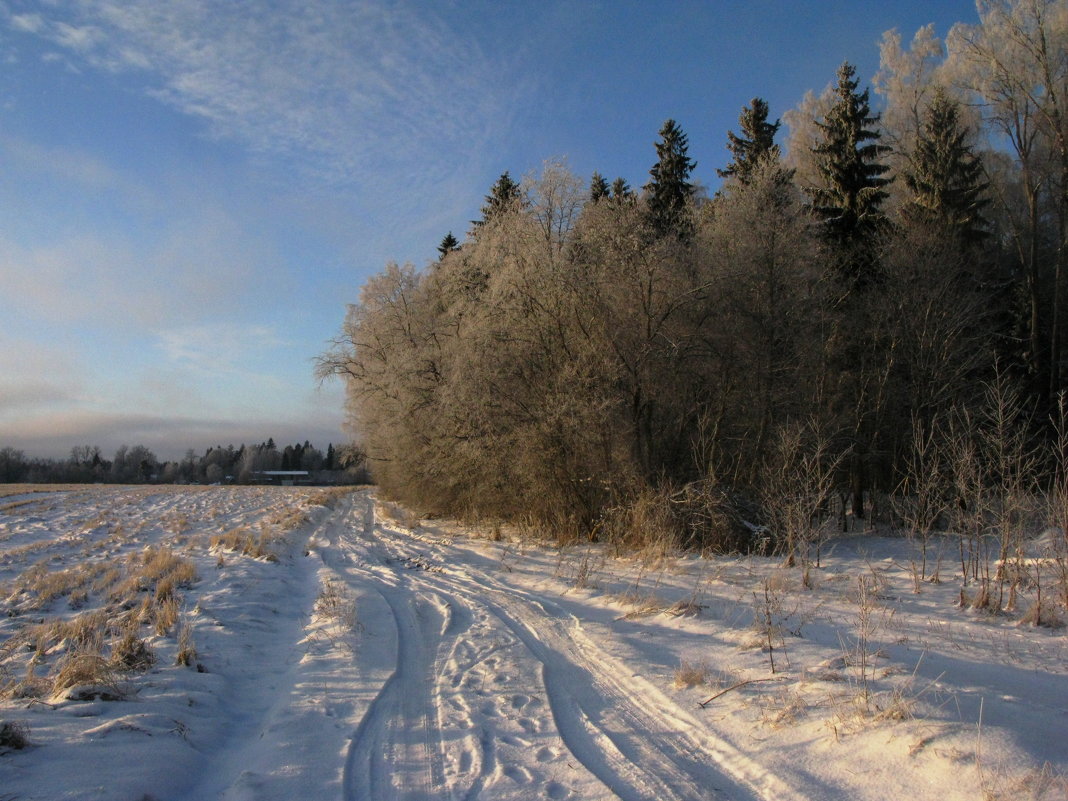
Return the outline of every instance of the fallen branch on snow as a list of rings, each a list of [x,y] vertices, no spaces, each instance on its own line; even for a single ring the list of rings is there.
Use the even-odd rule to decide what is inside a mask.
[[[731,691],[750,684],[759,682],[778,681],[781,677],[767,677],[765,678],[757,678],[747,679],[736,683],[724,689],[707,699],[703,702],[699,702],[698,706],[704,708],[713,701],[725,694]]]

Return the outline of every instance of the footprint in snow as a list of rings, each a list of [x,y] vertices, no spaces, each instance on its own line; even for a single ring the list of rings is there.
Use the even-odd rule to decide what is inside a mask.
[[[505,767],[503,771],[506,776],[510,778],[518,784],[526,784],[530,783],[532,776],[526,768],[516,765],[510,765]]]
[[[535,734],[539,732],[539,727],[537,723],[529,718],[524,717],[519,719],[517,722],[522,727],[524,731],[530,734]]]
[[[563,785],[555,781],[551,781],[546,784],[545,789],[546,797],[555,801],[569,797],[571,794],[569,790]]]

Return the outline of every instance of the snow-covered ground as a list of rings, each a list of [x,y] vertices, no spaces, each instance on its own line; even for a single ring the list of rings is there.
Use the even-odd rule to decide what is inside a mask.
[[[613,556],[599,546],[545,547],[445,524],[413,521],[366,490],[342,493],[308,488],[75,487],[33,493],[0,487],[0,718],[27,736],[28,747],[0,749],[0,799],[564,799],[729,799],[733,801],[1068,798],[1068,636],[1063,629],[1020,625],[1021,613],[995,616],[959,608],[960,581],[947,555],[940,583],[913,588],[906,540],[855,536],[834,541],[804,587],[801,572],[764,557]],[[66,682],[77,657],[96,669]]]

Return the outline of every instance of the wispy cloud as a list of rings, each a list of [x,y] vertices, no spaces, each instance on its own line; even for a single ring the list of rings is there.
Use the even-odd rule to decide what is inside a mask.
[[[28,13],[22,14],[12,14],[9,19],[10,26],[17,31],[29,33],[39,33],[44,29],[45,25],[44,19],[38,14]]]
[[[80,191],[120,190],[127,194],[143,194],[111,167],[101,160],[85,153],[56,147],[48,147],[36,142],[0,134],[0,153],[25,169],[52,176],[60,181],[73,184]]]
[[[183,210],[153,227],[151,214],[136,215],[146,223],[138,230],[55,230],[44,242],[22,243],[0,231],[0,294],[11,307],[46,320],[93,322],[115,330],[140,331],[210,319],[222,313],[234,313],[234,299],[239,297],[252,308],[276,291],[276,285],[285,280],[273,249],[226,211],[210,204]]]
[[[191,368],[202,374],[234,373],[245,370],[250,358],[284,343],[272,328],[261,325],[244,326],[228,323],[219,323],[191,326],[183,326],[157,332],[160,347],[168,360],[184,368]]]
[[[474,41],[448,26],[429,4],[285,0],[261,6],[214,0],[163,3],[153,0],[81,0],[24,13],[8,12],[8,26],[38,36],[94,67],[116,72],[135,71],[145,74],[153,94],[186,113],[208,120],[215,135],[243,142],[255,151],[295,155],[340,182],[358,182],[417,159],[424,166],[420,180],[429,185],[457,168],[456,154],[477,154],[508,115],[500,88],[502,64],[492,64]]]
[[[77,357],[65,348],[47,345],[12,336],[0,330],[0,425],[6,420],[14,420],[25,414],[63,407],[79,402],[83,393],[85,381],[83,372],[77,363]]]

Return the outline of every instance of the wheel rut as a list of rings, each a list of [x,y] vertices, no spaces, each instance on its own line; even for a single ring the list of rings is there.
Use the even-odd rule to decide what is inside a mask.
[[[553,601],[504,584],[492,575],[456,560],[448,542],[412,536],[365,513],[360,516],[359,553],[349,551],[351,561],[363,560],[362,574],[374,577],[377,589],[390,607],[397,630],[397,666],[359,725],[349,748],[345,783],[347,799],[453,798],[468,801],[483,797],[580,797],[575,791],[580,785],[597,797],[613,797],[629,801],[727,799],[734,801],[791,801],[796,795],[781,781],[731,747],[714,739],[694,717],[603,651],[583,630],[580,622]],[[509,760],[509,756],[534,747],[538,759]],[[543,700],[543,708],[530,715],[525,707]],[[562,780],[570,775],[587,778],[571,783]],[[359,501],[373,507],[373,498],[365,496]]]

